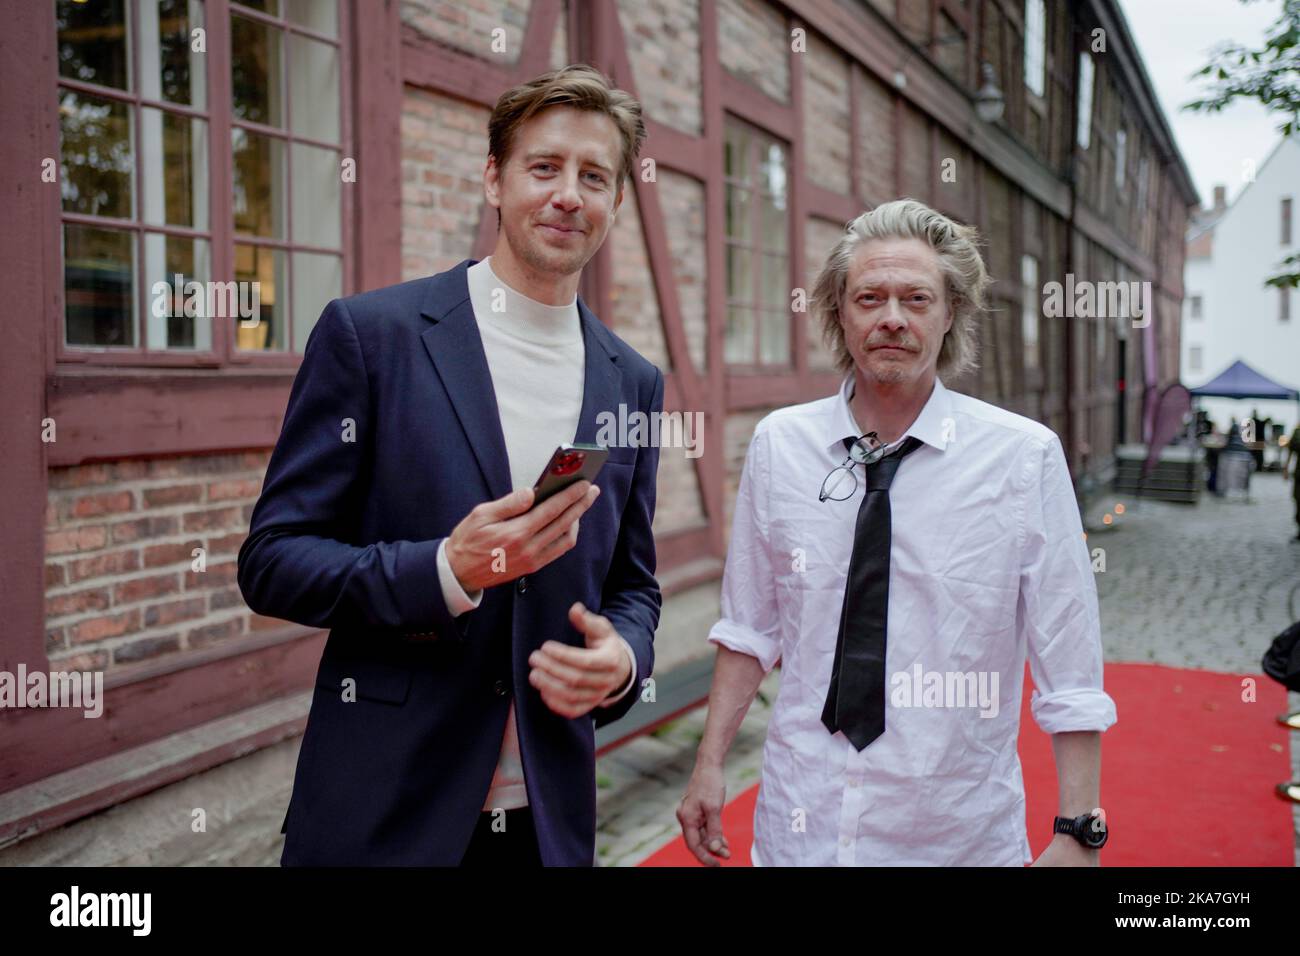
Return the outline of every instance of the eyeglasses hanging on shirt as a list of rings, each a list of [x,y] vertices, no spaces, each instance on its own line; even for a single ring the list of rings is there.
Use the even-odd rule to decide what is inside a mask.
[[[823,481],[819,495],[819,502],[830,500],[841,501],[851,499],[856,493],[858,482],[855,471],[855,464],[868,466],[881,459],[900,443],[894,442],[887,445],[880,443],[877,432],[871,431],[856,439],[845,438],[844,442],[849,452],[843,463],[831,471]]]

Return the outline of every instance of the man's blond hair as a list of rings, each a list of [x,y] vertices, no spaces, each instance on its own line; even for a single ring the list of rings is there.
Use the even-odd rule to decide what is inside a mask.
[[[978,319],[984,309],[986,294],[991,281],[977,245],[979,237],[974,227],[958,223],[914,199],[899,199],[876,207],[852,220],[830,254],[815,282],[811,298],[812,315],[820,321],[825,342],[835,358],[837,368],[844,373],[853,368],[853,359],[846,345],[840,313],[847,282],[849,265],[860,243],[874,239],[914,238],[926,241],[934,251],[945,280],[946,295],[954,320],[942,343],[937,364],[938,375],[954,377],[977,367]]]

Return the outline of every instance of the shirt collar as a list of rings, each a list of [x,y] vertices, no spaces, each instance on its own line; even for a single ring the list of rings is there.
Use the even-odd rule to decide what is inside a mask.
[[[941,451],[945,450],[949,438],[954,432],[951,394],[936,375],[931,395],[916,418],[899,439],[914,436],[923,442]],[[862,433],[851,411],[850,398],[854,385],[854,376],[851,371],[842,382],[836,399],[832,402],[827,421],[825,434],[826,446],[837,454],[842,452],[844,438],[857,439]]]

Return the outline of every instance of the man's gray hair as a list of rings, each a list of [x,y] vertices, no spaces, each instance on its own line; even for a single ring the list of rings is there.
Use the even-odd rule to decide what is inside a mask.
[[[874,239],[914,238],[926,241],[935,252],[945,280],[946,296],[953,315],[952,327],[945,335],[936,364],[939,376],[955,376],[978,367],[977,356],[978,346],[977,319],[985,307],[985,296],[991,281],[978,248],[978,232],[971,226],[960,224],[914,199],[900,199],[879,205],[850,222],[829,256],[815,282],[811,298],[812,315],[820,321],[824,338],[841,373],[853,369],[853,359],[846,345],[840,310],[847,283],[849,264],[860,243]]]

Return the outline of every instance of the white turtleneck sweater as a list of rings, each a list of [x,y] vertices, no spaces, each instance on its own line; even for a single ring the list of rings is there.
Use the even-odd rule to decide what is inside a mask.
[[[563,306],[549,306],[517,292],[495,274],[489,257],[467,269],[470,298],[494,388],[510,471],[512,490],[533,486],[558,445],[573,442],[578,428],[584,391],[585,350],[577,299]],[[482,810],[517,809],[528,804],[512,699],[497,769]],[[443,543],[437,554],[439,578],[446,605],[454,617],[478,607],[483,592],[466,593],[451,570]],[[636,661],[629,644],[622,641],[633,666],[629,683],[604,703],[603,707],[622,699],[636,682]]]

